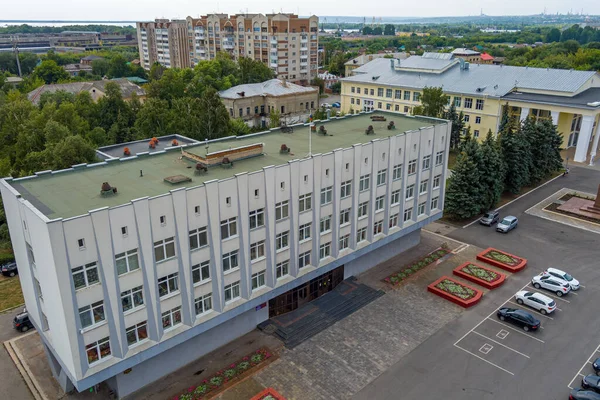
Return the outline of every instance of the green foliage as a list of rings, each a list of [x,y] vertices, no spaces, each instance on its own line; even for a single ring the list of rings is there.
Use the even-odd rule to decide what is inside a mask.
[[[518,194],[522,187],[526,186],[529,182],[529,167],[531,163],[530,150],[522,132],[514,132],[510,130],[501,131],[499,138],[505,174],[504,189],[514,194]]]
[[[273,110],[270,114],[270,118],[269,127],[272,128],[276,128],[280,127],[280,114],[277,110]]]
[[[431,117],[439,118],[443,116],[444,109],[448,103],[449,97],[443,93],[442,87],[425,87],[422,94],[420,98],[423,109],[423,115]]]
[[[240,118],[236,118],[231,121],[231,134],[233,135],[240,136],[248,134],[251,132],[251,128],[241,119]]]
[[[482,194],[485,189],[481,181],[481,173],[479,170],[479,165],[465,151],[461,151],[458,157],[452,177],[448,180],[445,198],[445,213],[449,214],[452,218],[463,219],[469,218],[480,213],[482,206]]]
[[[319,88],[319,94],[323,94],[325,86],[325,83],[322,78],[316,77],[312,80],[311,85],[314,86],[318,86]]]
[[[391,24],[386,24],[384,27],[383,34],[392,36],[395,35],[395,26]]]
[[[457,113],[455,106],[453,101],[450,108],[446,114],[445,118],[452,122],[450,142],[450,148],[456,148],[460,141],[460,136],[464,128],[464,117],[463,112]]]
[[[562,144],[562,135],[559,134],[556,127],[549,121],[537,122],[536,124],[530,117],[523,123],[522,134],[526,137],[531,154],[531,161],[529,174],[530,178],[529,183],[538,183],[550,174],[562,167],[562,158],[560,155],[560,147]]]
[[[495,139],[491,130],[489,130],[485,139],[481,145],[481,164],[478,166],[481,173],[481,180],[484,186],[482,205],[483,210],[488,210],[493,208],[499,201],[504,188],[504,172],[502,158],[499,146]]]
[[[35,68],[33,72],[33,76],[42,80],[47,84],[56,83],[60,80],[66,80],[70,78],[67,72],[53,60],[44,60],[40,65]]]
[[[338,82],[333,83],[331,86],[332,93],[336,94],[340,94],[341,90],[341,82],[338,81]]]
[[[97,59],[92,61],[92,72],[93,74],[98,76],[103,77],[108,74],[109,70],[111,67],[111,65],[108,60],[104,59]]]

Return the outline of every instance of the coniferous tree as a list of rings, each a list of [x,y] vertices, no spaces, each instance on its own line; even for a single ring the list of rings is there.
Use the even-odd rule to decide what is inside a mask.
[[[506,129],[499,137],[503,165],[505,173],[504,188],[514,194],[519,193],[522,187],[528,184],[529,178],[529,164],[527,159],[521,134],[514,132],[510,129]]]
[[[481,181],[481,174],[475,161],[463,150],[459,155],[452,176],[449,180],[447,185],[445,197],[445,213],[449,214],[452,218],[463,219],[469,218],[479,213],[481,209],[481,199],[484,188]]]
[[[481,145],[481,156],[482,162],[479,167],[482,182],[485,188],[485,194],[482,207],[486,210],[492,209],[498,202],[504,189],[504,169],[499,146],[490,129]]]

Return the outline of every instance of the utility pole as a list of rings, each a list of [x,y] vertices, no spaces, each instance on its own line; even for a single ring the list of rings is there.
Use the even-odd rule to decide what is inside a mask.
[[[18,76],[22,78],[22,75],[19,57],[18,41],[18,37],[16,36],[11,36],[11,39],[13,47],[13,51],[15,54],[17,67],[18,69]]]

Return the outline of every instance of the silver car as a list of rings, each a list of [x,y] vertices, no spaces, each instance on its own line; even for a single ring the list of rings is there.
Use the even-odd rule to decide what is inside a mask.
[[[512,216],[508,216],[498,223],[496,227],[496,231],[504,233],[506,233],[513,229],[517,227],[518,223],[518,219],[516,217]]]
[[[484,216],[480,218],[480,224],[488,226],[490,226],[494,224],[499,221],[499,212],[497,211],[488,211],[488,212],[484,214]]]

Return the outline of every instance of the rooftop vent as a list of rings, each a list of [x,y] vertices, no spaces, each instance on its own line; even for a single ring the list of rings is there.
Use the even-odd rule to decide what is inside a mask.
[[[245,92],[243,91],[241,92],[236,93],[241,97],[245,97]]]
[[[380,76],[374,76],[373,75],[372,80],[376,80],[379,79]]]
[[[475,90],[478,92],[482,92],[486,89],[485,85],[484,87],[479,87]]]

